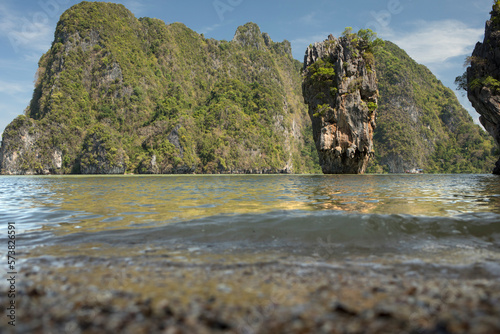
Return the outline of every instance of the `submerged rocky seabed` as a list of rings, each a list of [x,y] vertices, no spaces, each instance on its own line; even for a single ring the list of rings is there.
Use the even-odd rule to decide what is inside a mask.
[[[331,261],[324,259],[242,253],[236,255],[232,252],[208,255],[198,249],[168,250],[153,249],[144,251],[142,256],[119,254],[106,258],[95,256],[99,252],[89,249],[89,254],[57,258],[47,255],[25,262],[19,283],[17,332],[36,333],[306,333],[494,333],[500,332],[500,283],[498,272],[474,266],[436,265],[412,260],[390,264],[374,258]],[[4,323],[0,324],[3,332],[15,332]],[[6,305],[6,294],[4,288],[0,296],[2,305]]]

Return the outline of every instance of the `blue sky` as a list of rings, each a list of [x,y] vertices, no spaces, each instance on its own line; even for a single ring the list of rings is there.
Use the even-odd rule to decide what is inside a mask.
[[[475,44],[483,38],[485,22],[489,17],[493,0],[487,0],[323,0],[182,0],[117,0],[113,2],[123,4],[138,17],[153,17],[161,19],[167,23],[181,22],[197,32],[216,39],[231,40],[237,27],[248,22],[255,22],[276,41],[289,40],[292,44],[294,58],[301,60],[307,46],[314,42],[323,40],[330,34],[337,36],[349,25],[355,29],[370,28],[378,33],[381,38],[393,41],[408,52],[416,61],[425,65],[448,87],[454,88],[454,78],[464,72],[463,64],[465,57],[471,54]],[[79,0],[0,0],[0,47],[2,51],[0,57],[0,133],[18,115],[23,113],[32,96],[34,78],[40,56],[50,48],[58,18],[68,8],[80,2]],[[477,121],[478,116],[462,94],[458,93],[459,99]]]

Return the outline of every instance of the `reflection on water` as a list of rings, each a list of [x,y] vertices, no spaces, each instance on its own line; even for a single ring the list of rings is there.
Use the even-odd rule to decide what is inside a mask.
[[[490,265],[500,260],[500,178],[487,175],[338,175],[192,176],[74,176],[52,177],[0,177],[0,220],[15,222],[21,239],[22,261],[47,260],[52,266],[82,265],[86,263],[122,259],[132,263],[161,260],[184,265],[222,262],[281,261],[287,258],[291,261],[329,261],[360,258],[360,262],[393,265],[391,261],[410,265],[427,262],[441,263],[447,259],[460,259],[460,263],[480,264],[489,272],[500,272],[500,267]],[[0,233],[5,236],[6,224],[1,224]]]
[[[1,177],[0,182],[0,213],[4,220],[15,221],[27,229],[57,230],[61,233],[89,230],[101,230],[131,227],[147,227],[225,214],[234,215],[250,213],[255,214],[285,210],[300,210],[307,211],[330,210],[371,214],[405,214],[417,216],[453,216],[464,213],[485,212],[500,213],[500,183],[498,177],[487,175],[346,175],[325,176],[321,175],[303,176],[275,175],[271,176],[150,176],[48,177]]]

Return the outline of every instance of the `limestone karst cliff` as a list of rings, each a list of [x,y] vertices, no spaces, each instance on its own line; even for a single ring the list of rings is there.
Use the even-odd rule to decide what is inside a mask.
[[[491,12],[491,19],[486,22],[484,41],[476,45],[472,55],[469,59],[470,63],[466,76],[467,82],[466,89],[468,93],[468,97],[476,111],[481,115],[480,121],[488,132],[492,135],[497,145],[500,145],[500,1],[496,1]],[[500,161],[499,159],[493,172],[495,174],[500,174]]]
[[[310,46],[307,50],[304,61],[304,76],[303,89],[304,99],[309,108],[309,113],[313,126],[313,134],[323,172],[327,174],[341,174],[346,173],[357,174],[365,172],[369,160],[374,154],[373,140],[378,96],[374,59],[370,44],[375,42],[370,38],[374,35],[364,37],[349,32],[337,39],[330,35],[327,40]]]
[[[318,48],[305,60],[312,63],[310,75],[319,80],[315,85],[309,85],[309,101],[319,109],[311,111],[312,121],[304,103],[302,81],[308,77],[301,76],[302,62],[293,59],[289,41],[275,42],[255,24],[249,23],[238,28],[231,41],[208,39],[180,23],[166,24],[161,20],[146,18],[138,19],[122,5],[85,1],[70,8],[60,17],[50,49],[40,58],[32,100],[24,114],[12,121],[4,131],[0,154],[0,169],[3,174],[134,173],[300,173],[321,172],[316,145],[335,145],[323,159],[335,161],[335,154],[345,157],[346,172],[361,172],[369,155],[375,150],[375,157],[369,161],[368,173],[396,173],[419,167],[435,173],[472,173],[487,172],[483,166],[493,166],[493,140],[475,124],[450,89],[443,86],[429,70],[413,61],[405,52],[390,42],[375,52],[364,52],[371,46],[363,42],[356,47],[342,49],[354,63],[343,62],[340,69],[318,57]],[[343,108],[359,103],[360,109],[348,117],[328,109],[337,102],[337,94]],[[373,145],[366,139],[373,130],[373,115],[376,108],[377,116]],[[338,147],[335,127],[353,126],[351,132],[340,132]],[[372,85],[375,78],[374,67],[377,73],[379,97],[376,102]],[[317,132],[315,138],[324,138],[314,143],[312,122],[319,130],[324,123],[325,133]],[[353,74],[366,65],[366,79]],[[359,37],[350,33],[351,41],[360,42]],[[332,77],[339,75],[342,80],[334,81]],[[487,77],[489,85],[496,83]]]
[[[253,22],[239,27],[231,42],[208,39],[179,23],[167,24],[157,19],[144,18],[138,19],[122,5],[109,3],[84,1],[68,9],[60,18],[51,48],[40,58],[33,98],[24,115],[20,116],[5,129],[0,154],[0,168],[4,174],[56,174],[79,173],[88,174],[159,173],[306,173],[318,171],[308,115],[301,94],[301,62],[293,59],[289,41],[275,42]]]

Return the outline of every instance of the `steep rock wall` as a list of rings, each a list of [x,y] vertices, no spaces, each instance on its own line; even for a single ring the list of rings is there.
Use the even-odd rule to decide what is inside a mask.
[[[304,61],[304,74],[303,91],[304,99],[309,108],[309,113],[313,126],[313,134],[323,172],[327,174],[336,174],[347,173],[356,174],[365,172],[369,159],[374,155],[373,138],[378,93],[376,74],[374,70],[373,58],[365,57],[365,51],[355,42],[352,37],[346,36],[337,39],[330,35],[328,39],[321,43],[316,43],[307,49]]]
[[[9,125],[4,131],[2,145],[0,148],[0,164],[1,174],[12,175],[20,175],[55,174],[59,173],[63,165],[62,152],[58,146],[41,147],[35,143],[39,142],[42,135],[36,126],[35,122],[23,115],[19,117]]]
[[[483,43],[477,43],[470,59],[471,66],[467,70],[467,87],[468,97],[473,106],[480,115],[480,121],[485,128],[493,137],[497,145],[500,145],[500,1],[497,1],[493,7],[490,20],[486,22],[485,35]],[[500,161],[499,159],[493,172],[500,175]]]

